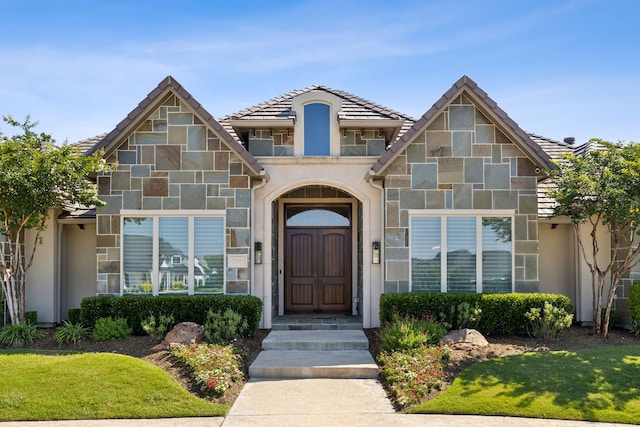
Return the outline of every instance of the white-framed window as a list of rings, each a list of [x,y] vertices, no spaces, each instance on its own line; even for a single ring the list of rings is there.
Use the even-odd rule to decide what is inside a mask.
[[[224,212],[190,213],[186,212],[170,213],[163,211],[136,211],[121,213],[121,294],[201,294],[224,293],[225,287],[224,261],[225,257],[225,219]]]
[[[514,287],[513,278],[514,265],[513,248],[514,212],[495,211],[464,213],[411,211],[410,216],[410,253],[411,291],[416,292],[454,292],[505,293],[512,292]]]

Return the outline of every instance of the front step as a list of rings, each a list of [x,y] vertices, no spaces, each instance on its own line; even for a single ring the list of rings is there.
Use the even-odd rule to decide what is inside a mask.
[[[311,351],[289,350],[270,350],[261,352],[249,368],[249,377],[254,378],[298,378],[373,379],[378,378],[378,368],[369,352],[364,350]]]
[[[284,331],[289,330],[293,331],[306,330],[362,330],[362,322],[358,317],[354,316],[335,315],[335,316],[326,315],[320,316],[312,316],[284,315],[277,318],[272,321],[272,331]]]
[[[271,331],[263,341],[263,350],[249,368],[249,377],[254,378],[378,378],[378,368],[368,349],[369,344],[364,332],[360,330],[348,330],[326,331],[321,330],[301,331]]]
[[[369,342],[362,330],[347,330],[337,331],[315,330],[303,331],[271,331],[267,337],[262,341],[262,346],[263,350],[315,350],[319,351],[340,350],[368,350],[369,346]]]

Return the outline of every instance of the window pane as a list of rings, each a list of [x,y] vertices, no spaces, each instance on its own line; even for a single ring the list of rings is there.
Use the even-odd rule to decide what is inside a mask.
[[[304,105],[304,156],[330,156],[330,109],[328,105],[319,103]]]
[[[123,293],[127,294],[132,293],[146,293],[150,294],[152,291],[152,267],[153,245],[153,222],[152,218],[124,218],[123,235],[123,281],[124,285],[123,289]]]
[[[184,217],[160,217],[159,222],[159,293],[187,293],[188,281],[188,218]]]
[[[195,217],[195,260],[194,285],[195,293],[222,293],[224,290],[224,223],[223,218],[219,217],[212,218],[206,217]]]
[[[411,251],[411,269],[412,291],[420,291],[441,292],[441,218],[437,217],[416,217],[411,219],[411,233],[410,237]]]
[[[447,220],[447,290],[450,292],[476,292],[476,217],[449,217]]]
[[[286,211],[286,226],[333,226],[342,227],[350,225],[350,207],[339,205],[319,208],[315,208],[307,206],[287,206]]]
[[[504,293],[511,292],[512,288],[512,255],[511,218],[499,217],[487,217],[482,219],[482,263],[483,293]]]

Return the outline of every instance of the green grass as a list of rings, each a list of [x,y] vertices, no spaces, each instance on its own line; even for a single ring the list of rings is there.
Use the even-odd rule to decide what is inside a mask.
[[[439,396],[412,409],[412,413],[429,413],[499,415],[557,419],[582,420],[617,423],[640,423],[640,346],[618,346],[567,352],[533,353],[489,360],[472,366],[463,372],[454,382],[451,387]]]
[[[52,420],[77,419],[192,417],[205,416],[223,416],[228,411],[228,406],[217,405],[191,395],[172,377],[160,368],[147,362],[128,356],[104,353],[59,354],[53,355],[2,351],[0,355],[0,421],[17,420]]]

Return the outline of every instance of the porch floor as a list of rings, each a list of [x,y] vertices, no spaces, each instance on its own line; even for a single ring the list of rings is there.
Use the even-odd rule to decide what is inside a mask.
[[[364,328],[362,321],[359,317],[338,313],[309,313],[305,314],[288,314],[278,317],[272,321],[272,331],[295,330],[356,330]]]

